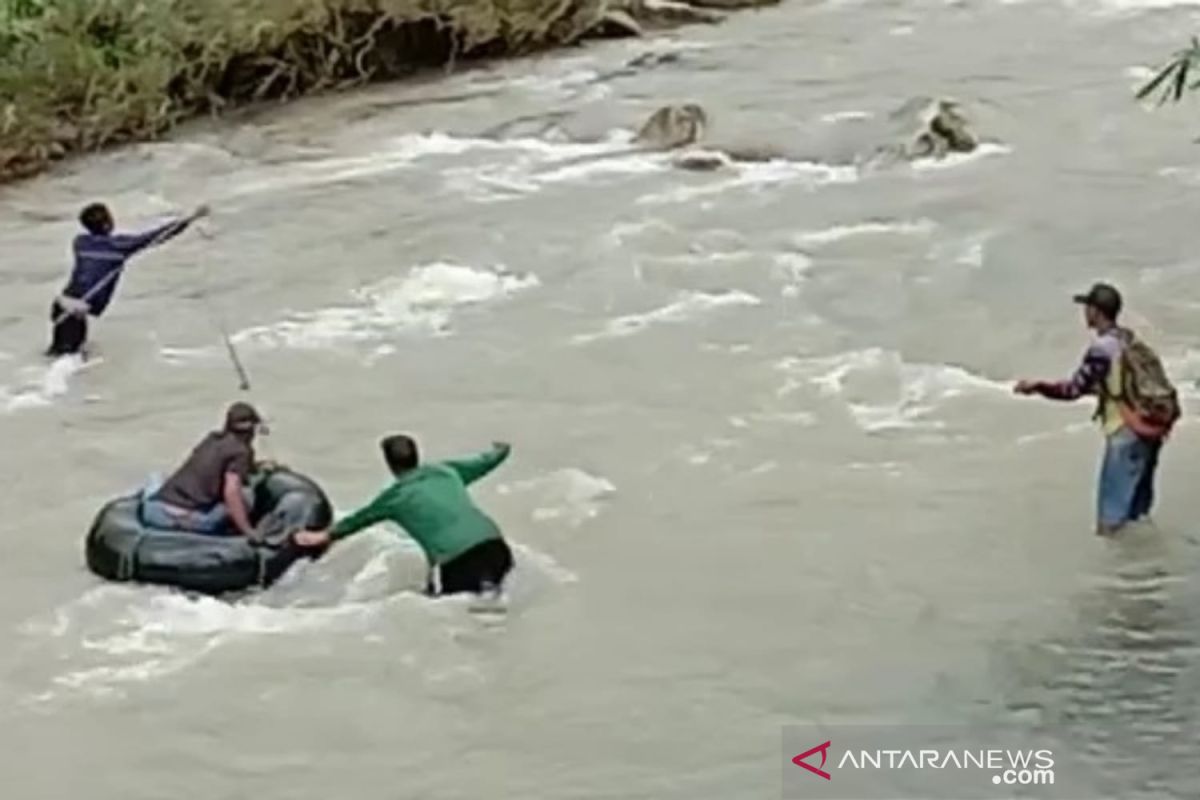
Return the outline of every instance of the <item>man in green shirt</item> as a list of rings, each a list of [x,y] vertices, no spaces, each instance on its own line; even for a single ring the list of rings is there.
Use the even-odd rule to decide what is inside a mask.
[[[380,522],[391,521],[403,528],[421,547],[430,565],[430,575],[427,590],[430,595],[498,592],[513,563],[512,554],[496,523],[475,505],[467,490],[467,486],[487,475],[508,458],[511,447],[498,442],[487,452],[471,457],[420,465],[417,443],[406,435],[392,435],[380,441],[385,461],[396,480],[368,504],[324,531],[302,531],[294,536],[296,543],[304,547],[320,546],[337,541]]]

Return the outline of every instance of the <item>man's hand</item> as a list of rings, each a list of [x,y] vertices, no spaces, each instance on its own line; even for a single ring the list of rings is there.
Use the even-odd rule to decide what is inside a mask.
[[[328,530],[314,531],[304,530],[293,533],[293,539],[298,546],[303,547],[316,547],[323,546],[329,543],[331,538]]]
[[[1036,393],[1040,384],[1040,381],[1026,380],[1021,380],[1016,383],[1013,391],[1017,394],[1024,395],[1028,395]]]

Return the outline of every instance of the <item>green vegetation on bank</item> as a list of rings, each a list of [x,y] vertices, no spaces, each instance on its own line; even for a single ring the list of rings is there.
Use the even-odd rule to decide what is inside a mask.
[[[427,66],[447,64],[460,57],[513,54],[574,42],[603,23],[608,6],[605,0],[0,0],[0,180],[34,173],[56,158],[114,143],[155,137],[184,118],[258,100],[289,97],[371,81],[397,77]]]

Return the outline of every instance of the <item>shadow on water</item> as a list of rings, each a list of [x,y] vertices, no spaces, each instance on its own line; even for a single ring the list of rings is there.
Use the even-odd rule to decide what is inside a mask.
[[[1200,551],[1176,532],[1147,526],[1133,529],[1108,545],[1087,579],[1088,586],[1074,599],[1069,630],[1048,636],[1004,656],[1001,669],[1009,675],[1004,700],[1008,714],[1051,736],[1069,757],[1083,765],[1091,785],[1101,787],[1113,798],[1179,798],[1200,796],[1200,771],[1194,767],[1200,747],[1200,667],[1195,659],[1200,652],[1200,590],[1196,581]]]

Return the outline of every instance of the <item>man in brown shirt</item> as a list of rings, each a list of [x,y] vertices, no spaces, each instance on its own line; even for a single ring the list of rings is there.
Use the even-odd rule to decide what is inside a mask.
[[[228,533],[254,536],[254,528],[249,513],[253,505],[253,493],[249,486],[251,475],[256,469],[253,441],[257,432],[264,427],[258,412],[249,403],[235,402],[228,408],[223,429],[209,433],[194,449],[182,466],[156,491],[145,498],[142,505],[143,522],[154,528],[220,535]]]

